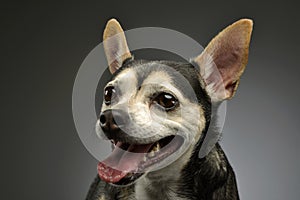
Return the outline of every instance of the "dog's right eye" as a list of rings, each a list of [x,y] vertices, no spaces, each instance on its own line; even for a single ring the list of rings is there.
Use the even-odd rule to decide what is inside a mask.
[[[104,102],[106,105],[110,105],[112,100],[116,97],[116,92],[114,87],[113,86],[109,86],[105,88],[104,91]]]
[[[153,102],[154,102],[162,107],[167,111],[169,111],[175,109],[178,105],[178,100],[171,94],[163,92],[163,93],[158,94],[153,100]]]

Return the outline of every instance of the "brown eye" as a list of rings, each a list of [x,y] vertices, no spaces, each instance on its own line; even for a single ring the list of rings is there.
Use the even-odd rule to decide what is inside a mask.
[[[161,106],[167,111],[174,109],[178,104],[178,100],[172,95],[168,93],[162,92],[164,93],[161,93],[154,98],[153,101],[154,102]]]
[[[104,101],[106,105],[112,104],[111,103],[112,99],[116,96],[116,92],[114,87],[113,86],[109,86],[105,88],[104,93]]]

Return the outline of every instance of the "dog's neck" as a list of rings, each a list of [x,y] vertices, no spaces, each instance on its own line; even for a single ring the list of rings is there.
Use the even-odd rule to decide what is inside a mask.
[[[209,154],[205,159],[200,160],[197,156],[195,161],[192,154],[192,157],[190,152],[185,156],[191,156],[188,163],[182,161],[184,161],[187,158],[183,157],[176,162],[172,164],[168,167],[157,172],[152,172],[148,174],[144,177],[139,180],[135,185],[135,199],[141,200],[160,199],[164,199],[168,200],[174,199],[183,200],[182,195],[180,191],[188,191],[192,190],[194,194],[198,193],[199,197],[205,194],[207,189],[207,185],[218,185],[219,182],[221,185],[227,176],[227,162],[225,162],[226,159],[218,144],[213,148]],[[195,186],[196,184],[199,188],[187,188],[185,187]],[[208,182],[214,180],[214,184]],[[202,171],[201,169],[206,169],[206,171]],[[209,188],[209,190],[213,190],[213,188]],[[185,165],[181,164],[185,163]]]

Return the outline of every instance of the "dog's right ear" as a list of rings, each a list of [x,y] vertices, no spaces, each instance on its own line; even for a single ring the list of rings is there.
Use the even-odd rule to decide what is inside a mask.
[[[103,41],[104,49],[108,63],[110,72],[113,74],[118,69],[122,66],[122,63],[127,59],[132,57],[127,44],[124,32],[121,26],[117,20],[116,19],[112,19],[110,20],[109,20],[104,31],[103,36]]]

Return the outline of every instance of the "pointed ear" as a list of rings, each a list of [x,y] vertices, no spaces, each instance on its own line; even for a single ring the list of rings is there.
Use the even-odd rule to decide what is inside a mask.
[[[121,26],[117,20],[116,19],[112,19],[110,20],[109,20],[104,31],[103,35],[103,39],[104,49],[108,63],[110,72],[113,74],[117,69],[121,67],[123,62],[127,59],[131,57],[132,57],[130,52],[128,48],[124,32]]]
[[[238,86],[240,78],[243,72],[248,61],[248,52],[252,29],[253,24],[252,20],[246,19],[242,19],[229,26],[217,35],[208,45],[201,54],[193,60],[199,65],[200,69],[200,74],[206,85],[206,89],[208,93],[211,97],[213,101],[221,101],[226,99],[230,99],[234,94]]]

